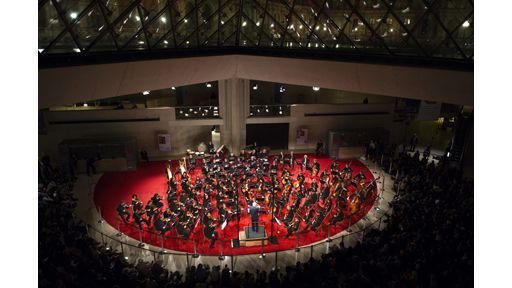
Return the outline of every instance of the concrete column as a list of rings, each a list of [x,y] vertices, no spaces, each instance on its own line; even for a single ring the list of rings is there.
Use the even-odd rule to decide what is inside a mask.
[[[232,78],[234,79],[219,80],[219,113],[223,120],[223,124],[220,128],[221,132],[221,143],[227,146],[234,154],[239,154],[241,148],[245,147],[246,135],[246,119],[249,114],[250,88],[250,80],[237,78]]]

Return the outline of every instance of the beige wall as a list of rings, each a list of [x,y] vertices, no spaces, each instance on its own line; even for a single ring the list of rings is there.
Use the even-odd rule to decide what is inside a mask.
[[[65,139],[114,137],[119,136],[136,137],[139,149],[147,149],[150,158],[157,159],[184,154],[186,149],[196,147],[199,142],[208,142],[211,138],[211,126],[220,124],[223,120],[174,120],[174,108],[164,108],[160,109],[107,110],[69,111],[45,111],[45,118],[47,122],[47,135],[39,135],[39,155],[48,154],[53,159],[59,162],[58,144]],[[82,124],[48,124],[52,121],[66,121],[120,119],[159,118],[159,121],[141,122],[102,123]],[[157,143],[156,134],[168,132],[171,136],[171,152],[159,152]]]
[[[361,93],[365,93],[466,105],[473,106],[473,72],[467,72],[436,69],[330,61],[272,57],[237,55],[167,59],[108,64],[42,69],[38,72],[39,108],[44,108],[136,93],[146,90],[166,89],[172,86],[181,86],[204,82],[234,78],[249,79],[307,86],[312,86]]]
[[[403,122],[393,122],[393,114],[394,104],[366,104],[336,105],[309,104],[305,105],[292,105],[290,117],[274,118],[248,118],[247,124],[266,123],[290,123],[289,132],[289,149],[294,150],[314,150],[317,140],[321,140],[326,144],[329,130],[350,129],[360,129],[383,128],[387,129],[390,133],[390,141],[398,143],[404,140],[405,127]],[[304,113],[348,113],[352,112],[389,112],[389,114],[381,115],[357,115],[335,116],[322,116],[304,117]],[[308,128],[308,143],[305,145],[296,145],[296,130],[300,128]]]

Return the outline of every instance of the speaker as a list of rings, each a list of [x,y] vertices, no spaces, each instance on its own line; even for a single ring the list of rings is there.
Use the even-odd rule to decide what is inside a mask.
[[[240,240],[238,238],[234,238],[233,240],[232,238],[232,247],[235,248],[239,248],[240,246]]]

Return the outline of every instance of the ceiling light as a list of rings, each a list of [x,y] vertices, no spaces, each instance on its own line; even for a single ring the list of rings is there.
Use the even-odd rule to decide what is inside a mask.
[[[213,87],[212,86],[211,83],[206,83],[206,87],[209,88]]]
[[[77,13],[76,12],[72,12],[71,11],[70,16],[72,19],[76,19],[77,17]]]
[[[466,28],[470,26],[470,23],[467,19],[462,25],[462,27]]]
[[[171,88],[172,90],[176,90],[176,89],[173,85]]]
[[[279,114],[282,115],[284,113],[281,111],[279,111]]]
[[[88,107],[88,104],[84,102],[83,107]]]
[[[337,45],[334,47],[339,48],[339,44],[335,44]]]
[[[162,17],[160,18],[162,23],[166,23],[166,18],[164,17]]]
[[[247,23],[245,20],[242,24],[242,27],[244,27],[248,24]]]
[[[222,19],[221,22],[222,26],[224,23],[224,21]]]
[[[279,92],[281,93],[284,93],[286,90],[282,84],[279,88]]]
[[[150,94],[150,91],[143,91],[142,93],[143,95],[147,95]]]
[[[186,44],[188,45],[190,43],[187,39]]]
[[[274,24],[272,22],[270,26],[272,29],[274,26]]]
[[[166,40],[162,41],[165,43],[163,44],[168,44],[168,41]]]
[[[320,27],[318,26],[316,26],[315,30],[319,30]]]
[[[139,44],[144,44],[144,41],[139,41]]]
[[[324,26],[323,30],[326,31],[328,29]]]
[[[82,51],[78,48],[73,48],[73,52],[74,51],[78,53],[79,53]]]
[[[319,91],[320,89],[320,87],[316,86],[314,86],[312,87],[313,91]]]
[[[189,20],[185,18],[184,21],[184,23],[187,23],[188,21]]]
[[[140,17],[139,16],[135,16],[135,19],[138,21],[140,21]]]
[[[391,27],[389,31],[392,32],[395,30],[392,28]]]
[[[38,49],[39,53],[43,53],[41,52],[45,50],[43,49]]]
[[[252,89],[255,90],[259,89],[258,88],[258,85],[256,84],[254,85],[253,85]]]
[[[256,21],[256,26],[259,26],[260,24],[259,20],[257,23]]]

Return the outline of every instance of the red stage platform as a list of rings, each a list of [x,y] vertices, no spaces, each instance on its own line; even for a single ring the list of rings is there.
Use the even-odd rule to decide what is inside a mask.
[[[167,190],[167,182],[165,174],[166,160],[158,162],[142,163],[137,171],[111,172],[105,173],[98,182],[95,189],[94,200],[96,207],[101,209],[102,217],[112,226],[117,228],[119,224],[116,207],[122,201],[131,205],[131,195],[136,194],[145,204],[155,193],[159,193],[164,199],[164,208],[166,208],[165,194]],[[231,239],[236,238],[238,233],[236,221],[230,221],[224,230],[217,228],[220,240],[215,243],[214,249],[210,249],[210,240],[203,236],[203,225],[199,223],[187,241],[181,239],[173,228],[163,240],[164,249],[194,253],[194,245],[198,254],[205,255],[220,255],[222,245],[222,254],[227,255],[255,254],[263,251],[261,245],[245,247],[233,248],[231,244]],[[334,235],[346,229],[350,223],[355,223],[363,217],[372,207],[377,195],[377,188],[362,205],[360,211],[334,226],[327,227],[330,216],[325,217],[324,224],[316,233],[310,230],[297,236],[293,235],[285,239],[286,228],[274,222],[274,234],[279,239],[277,244],[266,243],[263,248],[264,252],[269,252],[293,249],[298,245],[302,246],[323,240],[330,235]],[[159,234],[152,228],[143,228],[143,242],[159,247],[162,243]],[[120,230],[130,237],[139,240],[139,234],[137,226],[132,221],[128,224],[120,223]],[[370,170],[358,160],[352,160],[353,176],[363,170],[368,182],[374,179]],[[324,156],[320,157],[313,155],[308,155],[311,161],[318,158],[322,171],[330,166],[332,160]],[[250,226],[250,218],[245,208],[240,221],[240,231],[245,226]],[[264,223],[267,235],[270,235],[270,215],[262,214],[259,221]],[[202,177],[199,165],[191,174],[191,179],[195,179],[196,175]],[[297,175],[300,171],[300,167],[296,165],[293,174]],[[337,161],[342,169],[348,161]],[[312,178],[305,172],[306,182],[311,182]],[[350,186],[348,194],[352,193],[355,188]],[[297,154],[295,158],[300,161],[302,155]],[[299,231],[306,225],[302,223]],[[172,161],[176,166],[178,161]],[[172,167],[174,172],[176,167]]]

